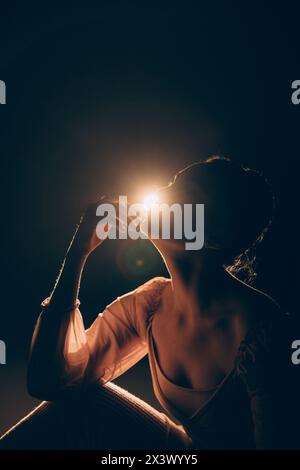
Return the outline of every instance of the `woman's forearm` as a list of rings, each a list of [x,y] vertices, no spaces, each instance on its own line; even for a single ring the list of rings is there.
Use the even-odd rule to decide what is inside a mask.
[[[71,316],[77,301],[82,271],[88,257],[102,242],[96,234],[96,227],[98,220],[96,215],[98,203],[90,205],[83,216],[73,238],[53,290],[48,304],[39,317],[32,339],[31,351],[28,369],[28,387],[30,394],[43,399],[51,399],[54,394],[70,382],[74,377],[68,377],[64,354],[65,342]],[[86,364],[79,364],[84,368]]]
[[[77,299],[79,290],[82,271],[87,257],[70,249],[66,257],[52,293],[50,299],[48,306],[41,314],[37,323],[32,340],[30,358],[28,368],[28,386],[29,392],[33,395],[43,399],[50,399],[54,392],[67,384],[69,378],[64,375],[64,358],[63,354],[66,335],[70,320],[70,316]]]
[[[72,250],[72,245],[67,254],[60,272],[51,295],[50,304],[51,310],[59,310],[65,307],[69,308],[71,306],[75,305],[79,291],[82,272],[88,256],[75,250]]]

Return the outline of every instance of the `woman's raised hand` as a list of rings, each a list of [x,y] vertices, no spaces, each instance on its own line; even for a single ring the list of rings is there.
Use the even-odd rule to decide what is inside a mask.
[[[86,257],[90,255],[104,240],[107,236],[103,236],[101,239],[97,234],[96,229],[99,222],[99,216],[97,216],[97,209],[100,204],[105,204],[110,203],[116,206],[117,202],[114,197],[109,198],[103,195],[98,202],[90,204],[82,216],[73,238],[70,246],[69,251],[74,252],[80,256]],[[103,228],[104,235],[110,230],[110,226],[106,223]]]

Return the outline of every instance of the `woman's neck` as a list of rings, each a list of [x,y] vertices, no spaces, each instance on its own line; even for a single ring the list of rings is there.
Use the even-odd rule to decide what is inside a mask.
[[[165,262],[172,279],[172,290],[174,305],[174,313],[184,312],[190,316],[195,316],[206,310],[207,306],[224,292],[224,286],[228,281],[228,275],[223,267],[221,263],[216,263],[215,256],[198,256],[196,261],[192,258],[185,257],[178,259],[169,259],[165,257]]]

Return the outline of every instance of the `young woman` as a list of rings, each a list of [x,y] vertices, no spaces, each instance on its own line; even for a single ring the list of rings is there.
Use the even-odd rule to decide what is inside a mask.
[[[290,319],[270,297],[239,280],[234,274],[241,265],[242,258],[261,240],[273,217],[274,199],[266,180],[256,171],[244,168],[228,159],[213,157],[205,161],[193,164],[178,173],[171,184],[161,190],[162,196],[170,203],[205,203],[205,244],[201,251],[184,250],[184,240],[152,240],[166,264],[170,278],[155,278],[113,301],[97,318],[89,329],[85,330],[79,307],[78,296],[81,274],[89,256],[96,248],[105,249],[95,232],[97,221],[94,204],[88,208],[69,247],[64,264],[51,296],[42,303],[42,311],[34,332],[28,371],[28,393],[45,401],[0,440],[0,448],[7,449],[212,449],[300,448],[300,439],[295,431],[299,414],[299,371],[291,362],[291,343],[297,337]],[[148,354],[155,394],[166,413],[159,413],[148,404],[111,382]]]

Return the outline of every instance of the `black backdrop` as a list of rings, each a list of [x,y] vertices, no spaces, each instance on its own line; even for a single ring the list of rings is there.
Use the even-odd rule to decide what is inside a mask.
[[[7,344],[7,364],[0,366],[0,433],[31,408],[35,401],[27,395],[25,384],[25,367],[31,333],[39,310],[39,302],[49,293],[76,223],[85,205],[103,192],[117,190],[122,194],[133,193],[146,185],[164,183],[183,165],[193,160],[217,153],[229,156],[247,165],[257,167],[266,173],[278,196],[279,214],[272,233],[265,242],[261,253],[258,285],[274,296],[287,309],[297,313],[299,294],[298,202],[299,198],[299,138],[300,108],[291,103],[291,82],[300,78],[299,61],[299,11],[293,3],[280,8],[271,3],[267,6],[239,5],[228,2],[216,6],[204,6],[204,2],[141,3],[108,1],[69,7],[41,6],[1,6],[0,31],[0,78],[7,84],[7,104],[0,107],[0,155],[2,166],[1,242],[2,286],[0,318],[0,338]],[[165,274],[161,261],[149,244],[107,241],[89,261],[83,280],[81,294],[82,308],[87,326],[108,302],[154,275]],[[146,359],[118,381],[158,407],[153,397]]]

